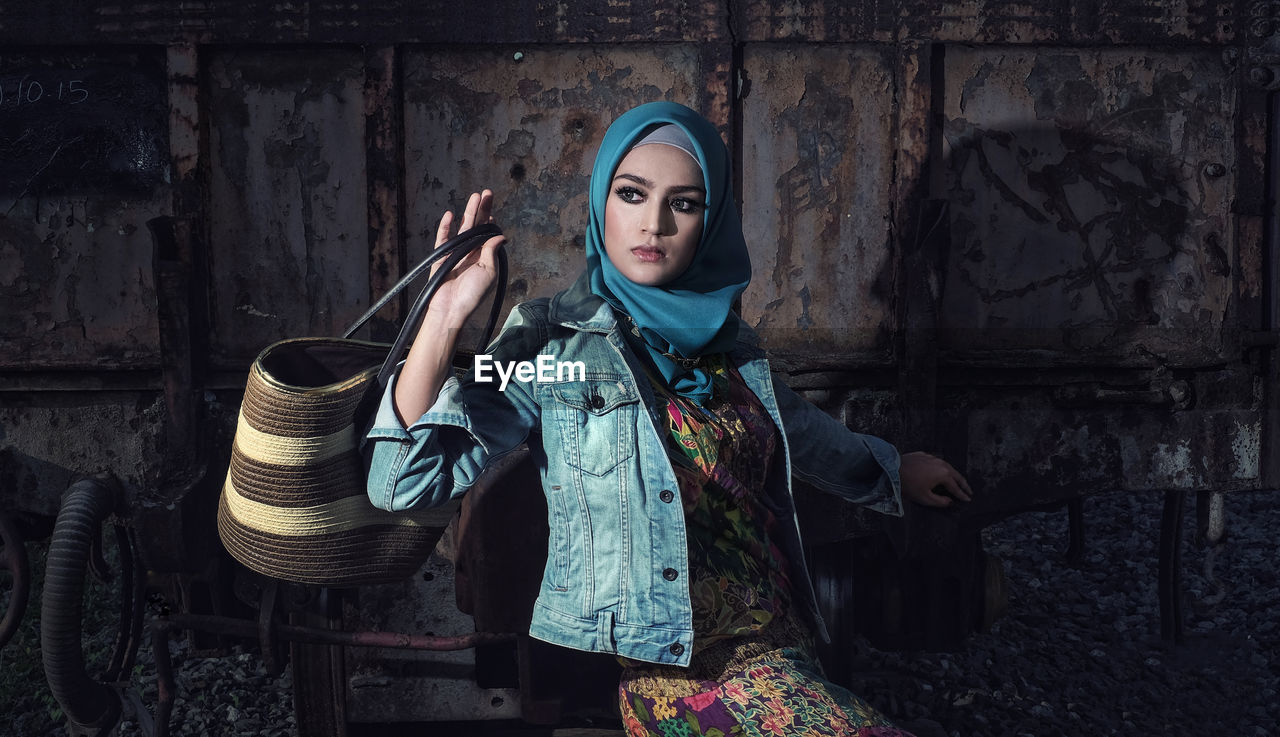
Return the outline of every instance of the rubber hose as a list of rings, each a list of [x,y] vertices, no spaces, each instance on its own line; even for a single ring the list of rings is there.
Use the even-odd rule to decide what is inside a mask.
[[[64,494],[51,539],[42,598],[41,621],[41,645],[45,674],[52,693],[71,722],[81,728],[106,731],[113,727],[120,714],[121,704],[116,692],[110,687],[91,679],[86,672],[82,649],[83,593],[87,563],[94,534],[114,508],[117,486],[113,480],[84,479],[72,485]]]

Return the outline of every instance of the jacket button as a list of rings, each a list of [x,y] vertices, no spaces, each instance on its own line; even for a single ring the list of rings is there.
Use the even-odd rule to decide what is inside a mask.
[[[665,580],[670,581],[675,581],[678,576],[678,572],[673,568],[666,568],[663,572],[663,576]]]
[[[593,408],[598,409],[602,408],[605,403],[604,399],[598,394],[593,394],[590,399],[590,403]]]
[[[673,655],[678,657],[684,653],[684,647],[681,643],[677,642],[670,645],[669,650]]]
[[[669,503],[673,501],[674,495],[671,490],[664,489],[660,492],[659,497],[661,501],[665,503]]]

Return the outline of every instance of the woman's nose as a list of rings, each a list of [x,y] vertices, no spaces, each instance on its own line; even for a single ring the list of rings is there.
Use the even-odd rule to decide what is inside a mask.
[[[659,235],[666,235],[672,220],[669,213],[662,203],[651,201],[645,204],[642,224],[643,232]]]

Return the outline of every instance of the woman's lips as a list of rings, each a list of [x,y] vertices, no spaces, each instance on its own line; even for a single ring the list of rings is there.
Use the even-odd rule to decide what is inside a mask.
[[[646,246],[637,246],[631,250],[638,260],[645,262],[656,262],[662,260],[665,256],[664,250],[658,248]]]

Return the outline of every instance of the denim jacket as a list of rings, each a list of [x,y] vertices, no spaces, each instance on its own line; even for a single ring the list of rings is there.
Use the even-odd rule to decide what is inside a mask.
[[[608,304],[590,292],[585,276],[564,292],[518,305],[487,350],[495,362],[534,361],[539,354],[561,362],[582,361],[586,374],[513,377],[502,392],[497,381],[479,382],[471,371],[461,380],[448,377],[432,407],[406,430],[393,410],[394,380],[389,385],[364,447],[370,462],[367,493],[375,506],[392,511],[442,504],[467,492],[490,462],[527,442],[540,471],[549,517],[548,557],[530,628],[533,637],[571,648],[612,653],[648,662],[687,665],[693,649],[686,529],[677,481],[667,456],[666,427],[641,364],[628,346]],[[886,514],[900,515],[899,455],[893,446],[878,438],[852,432],[772,377],[754,333],[742,322],[731,360],[783,433],[767,484],[766,503],[782,522],[779,544],[792,568],[793,599],[809,617],[821,637],[827,639],[804,558],[790,485],[792,475],[822,490]]]

